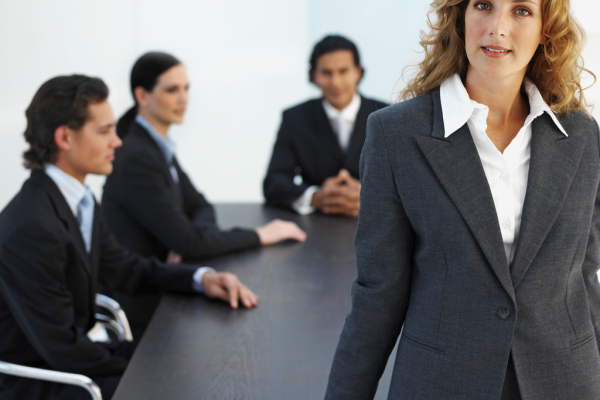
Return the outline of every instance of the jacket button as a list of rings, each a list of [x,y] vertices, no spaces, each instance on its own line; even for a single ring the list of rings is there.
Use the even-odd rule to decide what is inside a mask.
[[[511,313],[509,309],[505,308],[500,308],[497,313],[499,318],[503,320],[505,320],[509,317]]]

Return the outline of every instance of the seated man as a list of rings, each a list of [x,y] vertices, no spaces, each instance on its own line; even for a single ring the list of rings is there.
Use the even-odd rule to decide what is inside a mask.
[[[309,80],[321,89],[323,98],[313,99],[284,111],[281,125],[263,186],[265,199],[270,204],[292,208],[301,214],[308,214],[316,210],[324,212],[357,216],[359,207],[359,161],[365,137],[367,118],[371,112],[384,108],[386,104],[360,96],[357,92],[357,86],[364,74],[356,46],[346,38],[339,36],[327,36],[314,47],[310,60]]]
[[[246,308],[257,305],[257,297],[231,274],[211,272],[211,268],[199,268],[184,264],[166,265],[154,259],[144,259],[120,246],[109,232],[103,220],[100,207],[83,181],[88,173],[107,175],[111,172],[115,149],[122,144],[114,129],[114,117],[107,101],[108,89],[101,80],[80,75],[54,77],[41,86],[26,112],[27,122],[25,137],[30,147],[24,154],[25,166],[33,171],[20,191],[0,214],[0,349],[0,360],[16,364],[86,375],[92,378],[100,387],[105,399],[110,399],[127,365],[133,346],[109,346],[90,341],[86,334],[95,324],[95,295],[98,284],[131,293],[156,292],[163,290],[181,292],[199,292],[228,301],[236,309],[239,299]],[[81,388],[43,381],[31,380],[0,374],[0,399],[89,399],[89,395]]]

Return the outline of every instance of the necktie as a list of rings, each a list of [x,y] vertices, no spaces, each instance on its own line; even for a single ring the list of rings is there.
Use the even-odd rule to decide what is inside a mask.
[[[86,191],[84,196],[80,202],[77,208],[77,214],[80,230],[85,244],[86,250],[89,254],[91,248],[92,232],[93,221],[94,215],[94,208],[95,204],[92,192],[86,186]]]
[[[347,150],[348,138],[348,132],[345,131],[343,126],[342,115],[338,115],[332,119],[333,124],[333,128],[338,138],[338,141],[342,150],[345,151]]]
[[[168,161],[169,169],[172,176],[173,180],[175,183],[179,183],[179,179],[177,171],[175,165],[174,166],[175,161],[175,157],[172,157],[170,161]]]

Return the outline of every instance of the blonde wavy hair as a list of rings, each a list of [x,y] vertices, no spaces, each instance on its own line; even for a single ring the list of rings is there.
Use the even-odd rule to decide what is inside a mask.
[[[544,45],[540,45],[529,64],[526,74],[538,88],[543,98],[554,113],[567,115],[572,111],[582,111],[590,115],[583,91],[588,88],[583,88],[580,81],[582,72],[588,72],[596,82],[595,74],[585,68],[581,54],[585,41],[585,33],[570,13],[570,0],[542,0],[542,13]],[[417,68],[417,73],[400,93],[398,99],[400,101],[419,96],[435,88],[452,75],[464,73],[469,63],[465,49],[464,40],[465,12],[470,0],[433,0],[431,13],[435,13],[437,17],[434,23],[428,15],[429,33],[421,32],[420,44],[423,48],[424,58],[422,62],[413,66]]]

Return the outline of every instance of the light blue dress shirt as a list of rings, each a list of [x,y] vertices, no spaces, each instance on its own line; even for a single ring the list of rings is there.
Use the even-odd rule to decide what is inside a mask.
[[[93,221],[94,217],[95,201],[91,190],[73,177],[52,164],[48,164],[45,169],[46,174],[54,181],[63,195],[73,214],[77,219],[79,223],[79,227],[85,244],[86,250],[89,253],[91,249],[92,233]]]
[[[90,252],[91,246],[92,232],[95,200],[90,189],[73,177],[52,164],[47,164],[45,168],[45,172],[54,182],[64,197],[73,214],[78,220],[81,233],[88,253]],[[209,267],[202,267],[197,269],[193,276],[193,280],[192,285],[195,291],[200,292],[204,291],[201,284],[203,276],[206,272],[216,273],[215,270]]]
[[[175,156],[176,147],[176,143],[170,138],[162,135],[156,131],[156,130],[149,121],[139,114],[135,117],[135,121],[147,130],[150,135],[155,141],[164,155],[168,165],[171,174],[175,183],[179,183],[179,178],[175,167],[173,163],[173,160]]]

